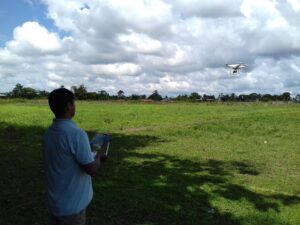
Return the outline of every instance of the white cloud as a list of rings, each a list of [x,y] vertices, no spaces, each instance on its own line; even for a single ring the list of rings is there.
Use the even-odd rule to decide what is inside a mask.
[[[61,48],[59,37],[54,33],[50,33],[47,29],[36,22],[25,22],[22,26],[15,28],[13,36],[15,38],[7,43],[7,49],[14,53],[19,54],[30,54],[33,52],[37,52],[43,54],[50,54],[57,53]]]
[[[236,1],[228,0],[219,0],[201,1],[201,3],[197,0],[176,0],[174,1],[168,1],[171,3],[175,2],[174,3],[174,7],[176,12],[180,14],[182,18],[190,17],[195,16],[207,18],[234,17],[241,16],[240,8],[242,1],[243,0],[234,0]]]
[[[117,63],[119,64],[115,64],[97,65],[92,65],[92,70],[95,74],[102,75],[115,75],[119,76],[126,75],[134,75],[138,74],[141,70],[141,67],[138,65],[130,63],[123,63],[121,64]]]
[[[53,81],[59,81],[63,80],[63,77],[56,74],[52,72],[49,72],[48,74],[48,78]]]
[[[120,34],[118,38],[125,50],[131,52],[146,54],[153,54],[157,53],[161,50],[162,46],[161,42],[150,37],[144,34],[139,34],[134,32],[130,32],[130,34]]]
[[[177,50],[179,51],[176,51],[173,57],[166,60],[165,64],[172,66],[181,65],[185,63],[188,59],[187,52],[186,52],[182,50]]]
[[[298,0],[287,0],[288,2],[292,7],[294,11],[299,12],[300,10],[300,1]]]
[[[162,90],[166,89],[172,92],[180,92],[180,90],[187,90],[189,89],[191,85],[188,81],[177,79],[172,76],[168,75],[166,75],[160,79],[160,88],[157,89]]]
[[[12,65],[18,63],[20,63],[22,61],[21,57],[18,57],[20,56],[14,54],[8,50],[6,49],[2,49],[4,50],[0,50],[0,64],[5,65]]]
[[[172,17],[171,10],[171,5],[167,4],[162,1],[158,0],[134,0],[130,1],[116,0],[114,1],[106,0],[104,4],[105,4],[113,10],[116,10],[121,18],[134,27],[145,31],[157,28],[158,27],[164,25],[169,22]]]
[[[58,85],[60,84],[54,81],[49,81],[48,83],[47,81],[47,86],[52,89],[55,89],[61,87]]]

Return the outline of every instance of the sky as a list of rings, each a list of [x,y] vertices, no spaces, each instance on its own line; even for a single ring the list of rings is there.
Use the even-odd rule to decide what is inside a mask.
[[[151,94],[155,89],[162,95],[172,96],[194,92],[201,94],[238,94],[263,93],[280,94],[287,91],[293,95],[300,94],[300,0],[132,0],[0,0],[0,93],[12,90],[17,83],[37,89],[50,91],[63,85],[68,88],[84,84],[89,91],[105,90],[114,95],[122,89],[126,95],[137,94]],[[248,66],[237,75],[233,75],[225,68],[225,64],[245,62]]]

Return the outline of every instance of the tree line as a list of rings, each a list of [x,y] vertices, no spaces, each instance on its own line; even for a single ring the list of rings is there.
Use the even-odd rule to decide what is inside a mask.
[[[222,93],[217,96],[213,95],[209,95],[205,94],[201,95],[199,93],[195,92],[188,94],[179,95],[175,97],[170,97],[166,96],[162,97],[156,89],[153,93],[148,96],[144,94],[132,94],[128,96],[125,95],[124,91],[120,90],[114,95],[109,94],[107,91],[103,90],[96,92],[89,92],[85,86],[82,84],[78,86],[72,86],[71,89],[75,96],[79,100],[99,100],[103,101],[110,100],[126,100],[163,101],[174,101],[197,102],[219,101],[224,102],[237,102],[274,101],[293,101],[300,102],[300,94],[293,97],[291,95],[289,92],[285,92],[280,95],[264,94],[254,93],[248,94],[244,94],[236,95],[235,93],[229,94],[224,94]],[[33,88],[29,87],[25,87],[20,84],[16,84],[12,91],[2,94],[2,97],[11,98],[22,98],[26,99],[47,98],[49,93],[44,90],[37,90]]]

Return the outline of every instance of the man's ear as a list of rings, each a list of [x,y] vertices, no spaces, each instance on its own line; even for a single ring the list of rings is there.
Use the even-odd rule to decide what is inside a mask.
[[[71,115],[69,116],[74,117],[75,113],[75,106],[74,102],[70,102],[66,104],[68,105],[67,106],[66,111]]]
[[[70,111],[72,108],[73,107],[73,103],[69,102],[68,102],[66,107],[66,111]]]
[[[71,106],[69,102],[68,102],[66,106],[66,110],[68,111],[69,110]]]

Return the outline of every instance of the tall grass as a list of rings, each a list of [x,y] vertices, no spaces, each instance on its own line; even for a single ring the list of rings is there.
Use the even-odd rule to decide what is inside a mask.
[[[75,122],[92,136],[96,132],[109,132],[113,134],[110,157],[94,181],[94,199],[88,210],[88,224],[246,224],[300,224],[300,174],[299,170],[300,160],[300,114],[299,105],[244,104],[144,104],[77,102]],[[45,190],[41,168],[41,136],[46,128],[50,125],[53,117],[46,103],[31,101],[13,103],[2,101],[0,105],[0,172],[1,170],[0,224],[47,224],[47,211]]]

